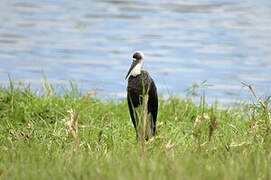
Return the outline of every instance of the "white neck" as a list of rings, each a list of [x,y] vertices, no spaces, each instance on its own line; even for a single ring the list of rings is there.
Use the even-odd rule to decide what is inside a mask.
[[[140,74],[141,72],[142,65],[142,61],[138,63],[133,69],[131,73],[132,76],[136,76]]]

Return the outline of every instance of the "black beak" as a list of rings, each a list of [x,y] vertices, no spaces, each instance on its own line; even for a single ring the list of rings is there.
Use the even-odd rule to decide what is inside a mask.
[[[134,59],[133,62],[130,67],[126,76],[125,79],[127,79],[127,77],[128,77],[130,73],[136,65],[137,63]]]

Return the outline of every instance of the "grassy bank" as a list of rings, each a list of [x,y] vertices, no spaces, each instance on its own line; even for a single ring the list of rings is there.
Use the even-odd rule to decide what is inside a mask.
[[[221,109],[214,105],[207,106],[204,102],[204,97],[201,103],[196,105],[190,102],[190,98],[184,99],[173,97],[165,101],[160,97],[159,106],[157,136],[144,145],[144,150],[141,144],[136,142],[135,133],[128,112],[127,102],[115,101],[102,101],[92,98],[92,93],[80,96],[74,88],[63,95],[57,95],[51,87],[45,84],[43,96],[35,92],[31,92],[29,87],[14,88],[12,82],[9,88],[0,90],[0,179],[119,179],[271,179],[271,153],[270,120],[267,102],[257,101],[253,104],[247,104]]]

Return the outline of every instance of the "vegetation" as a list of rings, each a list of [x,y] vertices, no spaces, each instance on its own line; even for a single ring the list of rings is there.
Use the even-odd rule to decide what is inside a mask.
[[[31,91],[29,86],[22,85],[17,89],[11,81],[9,88],[1,88],[0,93],[0,179],[219,179],[271,179],[271,150],[270,127],[270,116],[268,106],[269,98],[264,101],[256,98],[254,104],[245,104],[221,109],[217,104],[211,105],[205,105],[204,95],[200,104],[193,104],[189,95],[184,99],[176,97],[171,97],[166,100],[160,96],[157,130],[157,136],[144,143],[144,147],[136,139],[135,131],[131,122],[126,101],[102,101],[92,97],[93,91],[85,95],[80,95],[76,89],[66,90],[64,94],[56,94],[53,88],[45,82],[43,92],[41,93]],[[253,93],[252,87],[248,86]]]

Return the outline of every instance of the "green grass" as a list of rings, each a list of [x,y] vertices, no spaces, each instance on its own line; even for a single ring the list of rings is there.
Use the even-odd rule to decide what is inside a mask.
[[[219,109],[217,104],[211,105],[206,105],[203,97],[201,103],[193,104],[188,96],[185,100],[174,96],[164,101],[160,96],[159,106],[157,134],[156,138],[145,144],[145,152],[135,138],[135,131],[129,116],[127,102],[123,101],[104,101],[83,95],[81,97],[75,87],[61,95],[55,94],[53,88],[45,83],[43,96],[30,91],[30,87],[15,88],[11,81],[10,88],[0,89],[0,179],[145,179],[271,179],[271,149],[269,109],[267,107],[268,99],[263,103],[259,100],[252,104],[244,104],[237,106]],[[62,119],[70,120],[70,115],[67,111],[71,109],[79,113],[78,122],[79,129],[78,134],[79,145],[76,149],[75,140]]]

